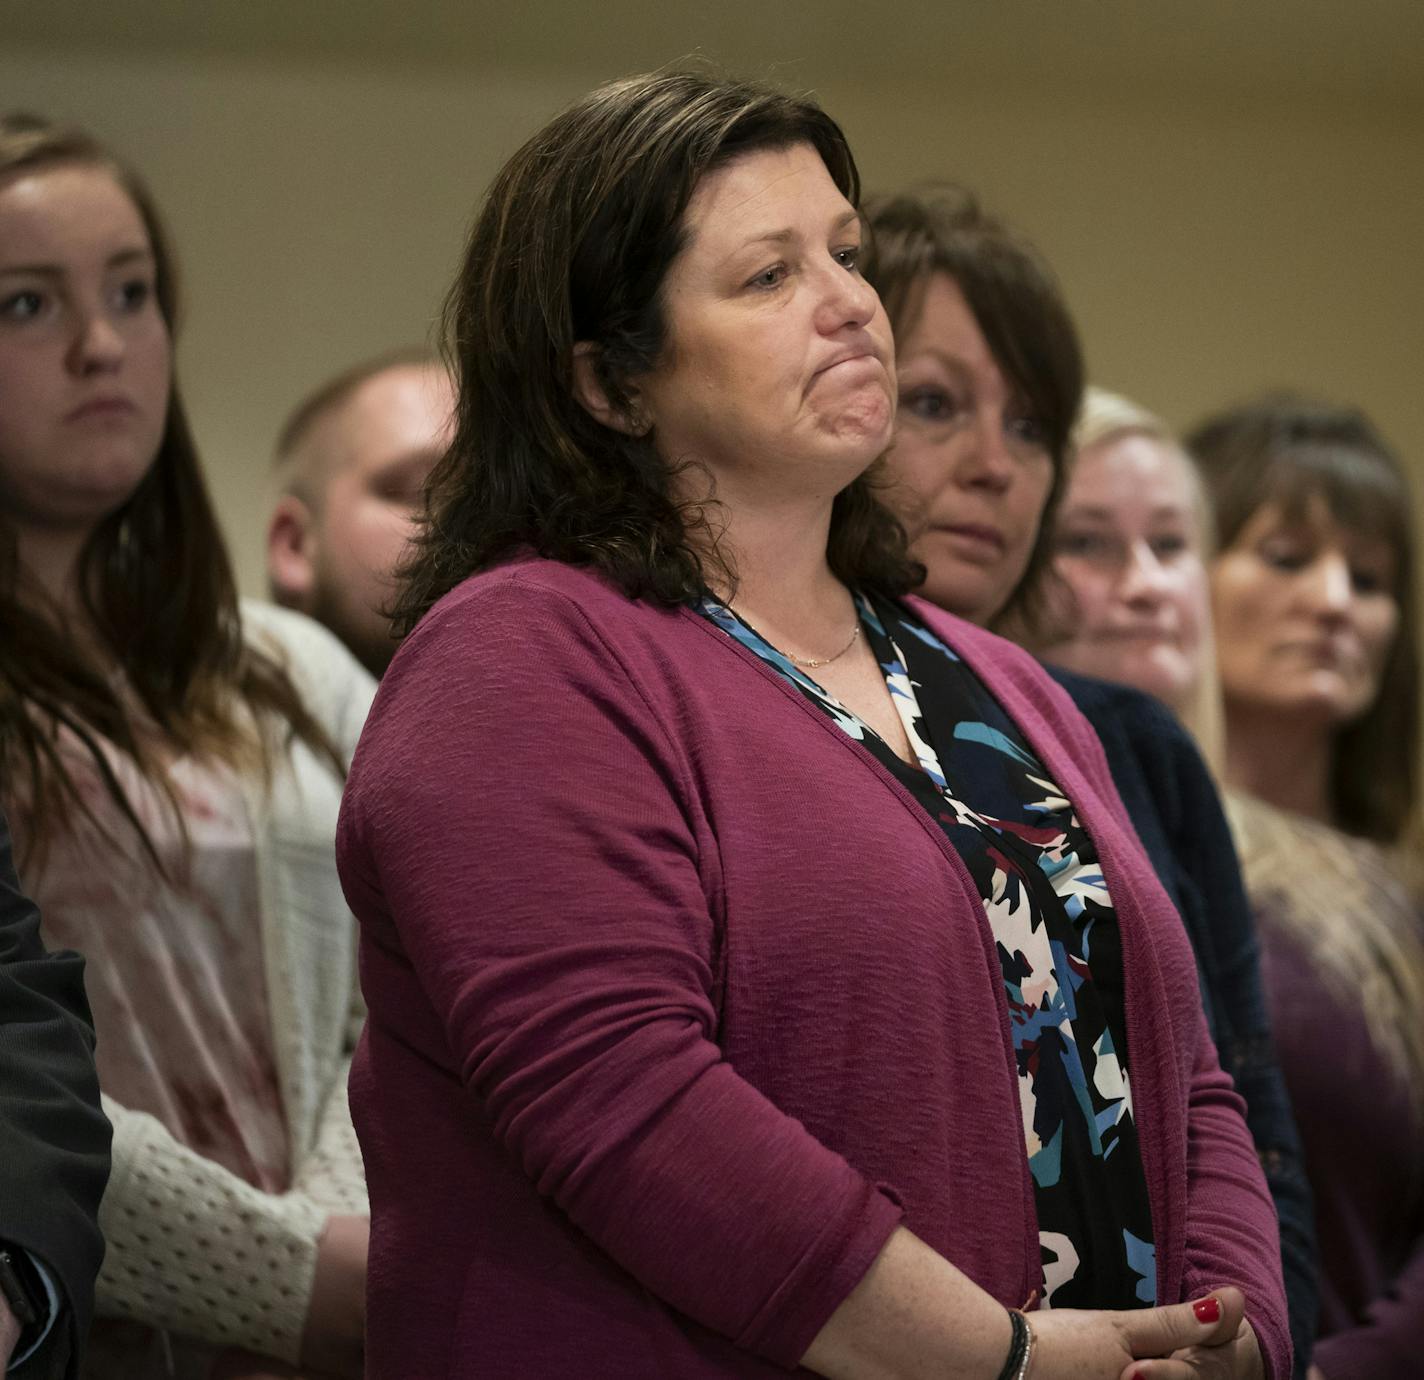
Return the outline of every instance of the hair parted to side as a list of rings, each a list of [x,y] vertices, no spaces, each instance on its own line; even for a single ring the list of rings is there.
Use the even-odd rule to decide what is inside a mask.
[[[1162,417],[1123,395],[1090,384],[1084,392],[1082,406],[1072,433],[1072,452],[1075,456],[1090,448],[1129,436],[1142,436],[1159,443],[1180,461],[1191,492],[1193,516],[1198,528],[1200,546],[1198,554],[1207,562],[1215,553],[1215,518],[1202,473],[1178,436]]]
[[[1085,384],[1085,366],[1077,330],[1054,273],[1032,244],[985,211],[971,193],[958,186],[940,184],[900,193],[867,198],[863,212],[870,234],[862,264],[866,277],[879,292],[897,338],[901,340],[917,325],[927,287],[936,274],[946,274],[959,287],[1001,371],[1042,428],[1053,466],[1052,481],[1029,564],[998,618],[1032,611],[1049,558],[1053,518],[1065,485],[1073,427]]]
[[[429,505],[394,613],[398,632],[408,632],[431,605],[467,576],[523,550],[599,570],[628,594],[671,605],[693,598],[716,581],[731,586],[736,576],[716,544],[715,495],[692,502],[674,494],[675,471],[658,452],[656,434],[626,435],[597,423],[574,396],[574,345],[591,343],[599,382],[616,409],[629,407],[629,386],[663,362],[667,335],[661,284],[685,242],[684,214],[697,183],[708,172],[746,153],[804,143],[816,148],[835,184],[853,204],[859,199],[858,171],[841,130],[815,103],[753,83],[691,70],[630,77],[598,88],[543,128],[510,159],[494,181],[470,234],[462,266],[446,303],[446,346],[459,389],[452,446],[431,477]],[[835,500],[828,550],[831,567],[847,582],[898,594],[918,582],[899,523],[877,499],[873,472],[850,484]]]
[[[1385,665],[1376,701],[1361,718],[1339,730],[1334,745],[1330,790],[1337,819],[1345,831],[1387,843],[1395,842],[1417,821],[1421,693],[1418,646],[1415,543],[1409,487],[1399,458],[1362,410],[1277,392],[1229,409],[1204,420],[1184,438],[1203,475],[1215,515],[1218,551],[1227,549],[1264,504],[1277,504],[1288,519],[1304,517],[1312,500],[1322,500],[1339,524],[1383,541],[1394,555],[1397,578],[1393,593],[1400,609],[1399,629]]]
[[[130,497],[95,528],[79,557],[78,586],[83,609],[111,661],[100,663],[63,627],[60,613],[20,566],[14,536],[0,512],[0,788],[10,803],[24,802],[23,858],[35,857],[67,808],[94,817],[64,765],[55,734],[62,725],[83,745],[111,797],[156,864],[159,857],[99,746],[105,739],[133,758],[148,777],[167,790],[161,755],[137,729],[133,710],[116,689],[113,668],[166,740],[165,749],[243,759],[255,753],[266,763],[267,742],[253,741],[243,704],[267,724],[273,714],[339,768],[340,756],[305,707],[282,665],[242,643],[235,583],[176,384],[171,388],[165,425],[153,465]],[[177,328],[178,290],[175,263],[155,203],[138,175],[88,132],[26,113],[0,115],[0,187],[16,178],[68,167],[96,168],[111,176],[132,201],[146,230],[155,260],[155,296],[171,336]]]
[[[1072,433],[1072,444],[1075,452],[1123,435],[1143,435],[1181,449],[1181,445],[1172,430],[1161,417],[1123,395],[1091,384],[1085,390],[1079,414]]]

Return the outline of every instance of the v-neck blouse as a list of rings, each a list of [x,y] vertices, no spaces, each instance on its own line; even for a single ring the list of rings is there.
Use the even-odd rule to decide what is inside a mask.
[[[964,661],[898,603],[856,595],[861,623],[918,764],[906,763],[879,734],[728,608],[708,597],[697,611],[764,661],[881,763],[933,819],[964,862],[978,891],[996,944],[1015,1050],[1024,1135],[1038,1220],[1045,1307],[1135,1307],[1155,1303],[1156,1273],[1150,1206],[1136,1130],[1128,1069],[1121,943],[1113,907],[1091,838],[1017,727]]]

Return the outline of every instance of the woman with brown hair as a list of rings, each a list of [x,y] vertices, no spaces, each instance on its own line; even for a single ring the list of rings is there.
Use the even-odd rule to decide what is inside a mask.
[[[1298,1371],[1303,1376],[1314,1324],[1316,1298],[1310,1206],[1295,1132],[1269,1035],[1253,925],[1220,800],[1192,739],[1159,699],[1191,711],[1208,702],[1202,658],[1205,573],[1182,558],[1180,607],[1164,610],[1163,590],[1152,587],[1153,629],[1172,621],[1170,645],[1121,636],[1121,621],[1103,612],[1110,600],[1074,577],[1142,544],[1168,559],[1166,522],[1178,536],[1200,520],[1193,484],[1162,484],[1181,473],[1151,451],[1152,474],[1133,474],[1132,492],[1153,506],[1152,531],[1128,538],[1112,529],[1094,489],[1095,455],[1080,450],[1131,436],[1161,446],[1160,425],[1150,429],[1146,414],[1091,389],[1082,415],[1083,367],[1077,332],[1057,282],[1037,251],[958,188],[874,198],[865,208],[873,239],[865,270],[886,303],[896,333],[900,407],[896,444],[889,458],[895,498],[915,534],[913,553],[925,563],[924,595],[948,611],[1007,633],[1037,654],[1099,679],[1055,667],[1052,673],[1097,731],[1130,818],[1192,940],[1202,1001],[1222,1065],[1235,1080],[1280,1218],[1283,1262]],[[1079,539],[1087,554],[1065,569],[1064,539]],[[1116,597],[1125,559],[1104,576]],[[1197,712],[1193,727],[1211,726],[1217,718]],[[1193,621],[1192,594],[1203,606]]]
[[[1108,782],[1096,741],[1030,657],[906,594],[921,578],[871,473],[891,439],[896,394],[889,323],[861,270],[856,168],[840,129],[817,106],[751,84],[672,72],[603,86],[538,132],[504,167],[475,223],[448,313],[459,395],[454,443],[432,478],[430,510],[401,608],[409,632],[383,680],[348,781],[338,841],[341,874],[359,921],[369,1020],[351,1078],[374,1210],[367,1357],[379,1376],[759,1377],[796,1367],[832,1377],[1285,1377],[1290,1356],[1268,1196],[1237,1103],[1205,1037],[1187,943]]]
[[[1233,826],[1260,927],[1273,1020],[1315,1194],[1321,1253],[1322,1306],[1314,1364],[1326,1380],[1403,1380],[1418,1373],[1424,1306],[1424,908],[1418,838],[1420,701],[1412,505],[1401,462],[1366,416],[1357,410],[1289,396],[1271,396],[1216,414],[1188,436],[1215,510],[1218,550],[1210,572],[1226,730],[1225,761]]]
[[[342,1091],[352,990],[352,932],[329,854],[344,765],[369,703],[370,681],[321,629],[291,614],[239,603],[173,376],[174,267],[150,197],[138,179],[88,134],[23,115],[0,118],[0,793],[50,942],[85,953],[105,1108],[114,1124],[113,1173],[100,1218],[108,1243],[86,1373],[105,1378],[274,1374],[290,1363],[359,1374],[366,1225],[362,1183]]]

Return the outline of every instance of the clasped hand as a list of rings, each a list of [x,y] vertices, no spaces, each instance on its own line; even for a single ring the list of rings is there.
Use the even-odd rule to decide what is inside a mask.
[[[1208,1296],[1218,1304],[1215,1318],[1207,1300],[1135,1311],[1055,1310],[1030,1315],[1036,1343],[1031,1373],[1033,1380],[1263,1380],[1264,1366],[1256,1338],[1244,1316],[1245,1298],[1239,1289],[1224,1286]]]

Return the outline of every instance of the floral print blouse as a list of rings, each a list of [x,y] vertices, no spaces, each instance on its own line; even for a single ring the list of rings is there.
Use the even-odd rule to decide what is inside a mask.
[[[877,733],[727,607],[706,596],[697,611],[759,657],[868,751],[934,819],[963,861],[981,897],[997,949],[1016,1058],[1025,1147],[1034,1186],[1043,1268],[1042,1307],[1132,1308],[1156,1303],[1154,1238],[1128,1079],[1122,952],[1112,904],[1091,838],[1016,726],[962,660],[898,602],[856,594],[860,620],[918,763],[905,763]]]

